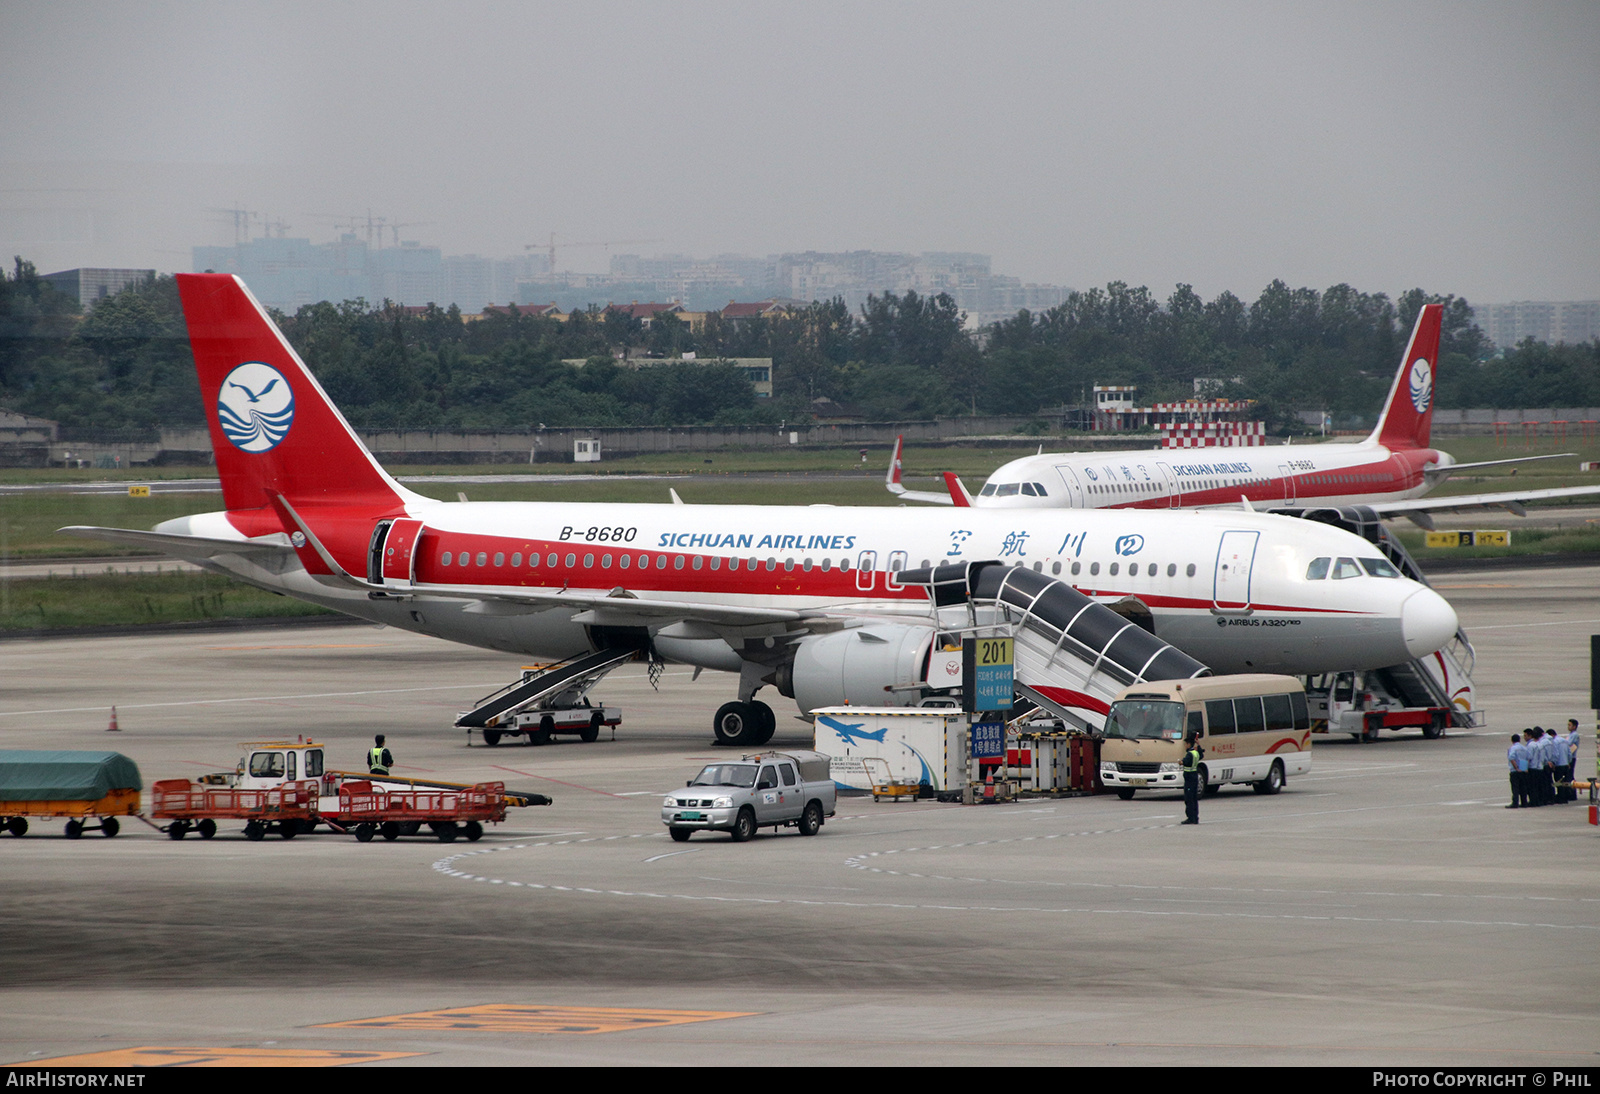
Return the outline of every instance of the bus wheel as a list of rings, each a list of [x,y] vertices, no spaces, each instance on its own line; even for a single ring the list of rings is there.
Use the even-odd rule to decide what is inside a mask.
[[[1267,777],[1252,784],[1255,791],[1259,794],[1269,795],[1278,793],[1285,783],[1284,772],[1280,761],[1274,761]]]
[[[1220,792],[1221,787],[1221,783],[1212,783],[1209,779],[1208,769],[1202,765],[1199,770],[1200,789],[1205,796],[1214,796]]]
[[[1118,798],[1123,801],[1127,801],[1132,800],[1135,794],[1134,788],[1128,788],[1118,788],[1116,791]]]

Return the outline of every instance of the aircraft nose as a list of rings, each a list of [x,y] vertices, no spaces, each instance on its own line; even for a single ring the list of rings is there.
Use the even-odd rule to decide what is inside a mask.
[[[1443,647],[1455,634],[1460,626],[1455,611],[1445,599],[1432,589],[1421,588],[1406,599],[1401,608],[1402,635],[1406,647],[1412,658],[1423,657]]]

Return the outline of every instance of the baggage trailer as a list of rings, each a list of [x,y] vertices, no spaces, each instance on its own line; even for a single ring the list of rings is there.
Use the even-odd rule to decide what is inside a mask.
[[[391,841],[402,835],[417,834],[425,824],[441,842],[453,842],[459,834],[474,842],[482,837],[484,823],[499,823],[506,818],[507,796],[502,782],[483,783],[468,787],[449,789],[432,788],[392,789],[367,781],[349,780],[339,787],[340,823],[353,830],[358,842],[369,842],[378,834]]]
[[[276,787],[259,789],[226,788],[195,784],[183,779],[159,780],[152,788],[153,818],[171,822],[161,828],[171,839],[180,840],[192,829],[204,840],[215,837],[218,819],[245,820],[244,834],[251,841],[261,841],[269,831],[275,831],[285,840],[313,828],[318,818],[319,783],[314,780],[286,782]]]
[[[104,837],[115,837],[121,828],[117,817],[140,814],[142,782],[137,766],[129,757],[113,752],[50,750],[0,750],[0,827],[19,838],[29,830],[29,818],[67,818],[64,833],[68,839],[78,839],[86,831],[100,831]]]

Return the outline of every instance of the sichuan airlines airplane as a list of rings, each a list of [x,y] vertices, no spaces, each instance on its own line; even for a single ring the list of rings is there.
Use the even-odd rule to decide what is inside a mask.
[[[1095,508],[1149,509],[1223,507],[1295,508],[1364,505],[1384,516],[1404,516],[1427,529],[1433,527],[1428,512],[1502,506],[1521,516],[1524,502],[1600,493],[1600,486],[1549,489],[1428,499],[1421,497],[1455,472],[1556,457],[1573,453],[1459,464],[1449,454],[1430,447],[1431,421],[1443,307],[1427,304],[1420,312],[1376,428],[1363,442],[1312,445],[1041,454],[1010,461],[993,472],[977,496],[969,494],[957,475],[943,473],[947,493],[912,491],[901,485],[902,445],[898,439],[885,484],[890,492],[910,501],[998,509]]]
[[[1366,540],[1340,529],[1286,517],[1237,511],[1009,511],[770,506],[435,501],[406,490],[378,464],[243,283],[232,275],[177,275],[226,509],[163,522],[153,532],[89,527],[64,530],[161,550],[260,586],[369,620],[482,647],[546,658],[566,658],[609,649],[640,650],[653,658],[738,673],[738,697],[717,713],[717,735],[734,744],[758,743],[772,732],[773,714],[754,694],[770,684],[805,711],[839,702],[914,702],[899,689],[925,679],[936,629],[928,586],[899,580],[901,572],[938,563],[989,560],[1036,571],[1037,583],[1073,596],[1067,582],[1094,600],[1141,604],[1157,636],[1218,671],[1310,672],[1384,667],[1427,655],[1455,636],[1457,616],[1436,592],[1399,574]]]

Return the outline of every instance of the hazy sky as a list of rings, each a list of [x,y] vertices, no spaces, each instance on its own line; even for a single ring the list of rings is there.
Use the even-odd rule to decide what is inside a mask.
[[[1270,280],[1396,293],[1414,285],[1479,301],[1600,298],[1600,3],[813,3],[208,3],[0,0],[0,255],[31,257],[43,271],[88,264],[187,269],[192,244],[232,242],[232,220],[215,210],[238,205],[289,222],[290,235],[334,239],[333,217],[366,212],[413,224],[401,234],[453,252],[506,256],[552,232],[569,241],[661,240],[612,252],[765,253],[805,250],[967,250],[992,254],[996,272],[1084,288],[1119,278],[1167,294],[1176,282],[1253,297]],[[560,257],[563,268],[604,270],[606,251],[577,247]]]

